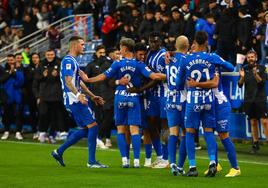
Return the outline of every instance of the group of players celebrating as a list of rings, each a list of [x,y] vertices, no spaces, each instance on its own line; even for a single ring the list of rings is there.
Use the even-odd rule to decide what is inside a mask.
[[[233,71],[233,65],[212,53],[207,53],[207,34],[200,30],[196,35],[189,54],[189,42],[186,36],[180,36],[176,39],[175,52],[167,52],[161,45],[161,36],[157,33],[151,33],[149,37],[149,45],[150,49],[148,53],[146,47],[136,44],[132,39],[126,38],[121,39],[120,44],[121,59],[113,62],[110,68],[98,76],[89,78],[79,67],[75,57],[83,52],[84,40],[80,37],[75,36],[70,39],[70,53],[62,60],[61,69],[61,78],[64,97],[64,103],[67,109],[72,115],[79,129],[70,135],[66,141],[57,149],[53,151],[52,155],[60,165],[65,166],[62,156],[65,150],[83,137],[87,137],[89,156],[87,166],[91,168],[108,168],[96,161],[95,156],[98,127],[92,111],[88,103],[88,96],[96,103],[102,105],[104,102],[102,98],[89,91],[83,82],[92,83],[102,81],[106,79],[114,78],[116,85],[114,104],[114,118],[117,129],[117,141],[122,159],[122,168],[130,168],[129,151],[131,142],[133,147],[134,159],[133,168],[140,168],[141,129],[142,127],[144,137],[143,141],[145,149],[146,157],[144,166],[156,168],[165,168],[169,166],[173,175],[183,175],[193,177],[198,176],[195,154],[194,134],[202,124],[208,152],[209,166],[204,176],[213,177],[221,168],[217,159],[217,144],[213,131],[217,131],[221,141],[227,153],[231,168],[226,177],[240,176],[241,172],[237,163],[235,148],[229,136],[229,118],[231,110],[230,104],[223,93],[221,81],[221,70]],[[151,162],[152,144],[157,156],[156,161]],[[188,155],[189,167],[188,172],[184,173],[184,163]],[[178,163],[176,163],[176,157],[178,141],[179,141],[179,154]]]

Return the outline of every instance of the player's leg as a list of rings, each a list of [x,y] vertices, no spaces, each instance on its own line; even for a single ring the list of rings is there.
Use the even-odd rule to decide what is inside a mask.
[[[128,97],[128,115],[127,113],[128,119],[128,123],[126,124],[130,125],[130,130],[132,143],[134,156],[134,168],[139,168],[140,166],[140,161],[139,163],[140,157],[141,139],[140,130],[139,132],[139,127],[141,124],[141,109],[140,98],[138,97]]]
[[[145,150],[145,161],[144,166],[147,167],[151,167],[151,163],[152,149],[152,144],[149,131],[148,132],[148,128],[144,128],[143,133],[143,142]]]
[[[169,156],[168,147],[168,142],[169,132],[169,128],[167,120],[166,106],[167,102],[167,97],[160,97],[159,101],[160,103],[160,110],[161,126],[162,148],[163,158],[164,164],[165,162],[164,166],[169,164],[168,161],[168,154]]]
[[[236,155],[236,151],[234,145],[229,136],[229,133],[227,132],[221,132],[220,131],[219,136],[224,147],[226,152],[227,152],[227,156],[232,168],[231,168],[229,172],[225,177],[232,177],[239,176],[241,173],[240,168],[238,166]]]
[[[200,111],[196,110],[194,106],[190,104],[186,104],[185,116],[185,120],[186,136],[186,149],[188,157],[189,163],[189,170],[186,174],[186,176],[193,177],[199,176],[198,175],[198,174],[196,166],[195,152],[195,148],[194,139],[196,130],[199,126],[200,122]]]
[[[150,136],[152,143],[153,146],[157,156],[156,162],[155,160],[152,164],[152,166],[153,166],[159,162],[162,161],[163,154],[162,153],[162,149],[161,142],[160,138],[161,124],[159,116],[160,116],[159,103],[159,98],[152,95],[148,95],[150,96],[147,96],[147,103],[148,103],[146,112],[148,120],[148,131],[150,132]]]
[[[217,150],[216,140],[214,134],[214,130],[216,126],[215,117],[215,112],[214,103],[212,104],[208,104],[202,112],[202,116],[201,117],[202,123],[204,130],[204,137],[206,142],[208,153],[209,161],[209,170],[207,174],[205,175],[208,177],[214,177],[216,173],[216,148]]]
[[[125,126],[125,131],[126,145],[126,156],[128,160],[128,164],[130,164],[130,150],[131,138],[130,127],[129,126]]]
[[[62,166],[65,166],[62,156],[63,156],[64,151],[84,137],[87,137],[88,132],[87,125],[91,124],[95,122],[93,116],[92,112],[89,108],[89,107],[80,103],[78,103],[71,105],[69,108],[76,123],[76,124],[79,128],[70,135],[67,139],[58,149],[54,150],[51,154]]]
[[[178,169],[176,163],[176,156],[177,146],[179,131],[178,125],[179,123],[178,121],[180,116],[180,112],[176,109],[176,105],[175,104],[168,101],[166,107],[167,118],[168,122],[169,132],[168,142],[169,160],[170,164],[171,172],[174,176],[177,176],[178,174]]]
[[[125,125],[127,125],[127,110],[126,106],[125,97],[120,95],[115,95],[114,104],[114,110],[115,124],[117,127],[117,142],[121,157],[122,157],[122,167],[124,168],[128,168],[129,166],[127,158],[127,151],[126,153],[127,146],[125,134],[126,133],[126,129]]]
[[[240,175],[241,173],[237,163],[236,153],[234,145],[230,137],[229,138],[230,123],[229,118],[230,120],[231,107],[230,103],[226,102],[219,104],[216,102],[215,108],[216,126],[216,130],[223,145],[227,154],[228,159],[231,166],[231,168],[229,172],[226,176],[227,177],[232,177]],[[218,162],[217,167],[217,171],[218,171],[222,170]]]
[[[179,148],[178,163],[178,168],[179,174],[183,175],[185,174],[184,169],[184,164],[187,156],[186,147],[186,131],[184,127],[183,126],[180,136],[180,143]]]

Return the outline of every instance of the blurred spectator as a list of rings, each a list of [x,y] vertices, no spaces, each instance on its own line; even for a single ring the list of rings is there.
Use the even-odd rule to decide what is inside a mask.
[[[146,10],[145,15],[145,17],[141,23],[138,30],[138,33],[141,40],[147,41],[150,33],[152,32],[154,28],[153,29],[154,19],[154,12],[151,10]]]
[[[265,86],[266,78],[265,67],[261,65],[257,64],[257,55],[255,51],[249,51],[246,56],[247,62],[248,64],[239,71],[240,77],[238,84],[241,88],[245,83],[244,103],[244,107],[245,113],[249,116],[251,128],[253,143],[251,153],[256,154],[259,149],[259,141],[258,120],[260,119],[263,127],[267,142],[268,142],[268,125],[267,112],[266,97],[267,95],[265,91]]]
[[[161,32],[163,30],[164,24],[163,20],[162,19],[162,14],[160,10],[158,10],[155,12],[154,19],[155,17],[155,21],[153,25],[153,31],[156,32]]]
[[[206,16],[206,21],[204,27],[201,29],[206,32],[207,32],[208,36],[208,44],[209,52],[214,52],[216,49],[216,42],[214,38],[215,30],[215,20],[213,14],[209,14],[207,15]]]
[[[105,47],[104,45],[100,45],[95,48],[95,53],[93,56],[93,61],[88,64],[85,69],[85,73],[90,77],[93,77],[98,75],[102,73],[101,71],[101,67],[106,60],[106,58],[104,58],[106,53]],[[96,105],[94,104],[96,103],[92,103],[92,107],[95,113],[96,120],[98,124],[98,125],[102,126],[103,118],[103,110],[102,106]],[[102,96],[101,87],[102,83],[96,82],[98,83],[93,83],[88,85],[88,86],[93,93],[98,96]],[[107,149],[106,148],[103,142],[99,139],[97,141],[97,146],[102,148],[105,149]]]
[[[247,11],[244,7],[239,9],[238,11],[239,17],[237,25],[237,53],[245,55],[247,52],[252,46],[252,37],[253,21],[251,15],[247,13]],[[242,64],[244,63],[242,62],[236,61],[238,62],[235,63]]]
[[[37,23],[36,20],[33,19],[31,15],[26,13],[23,17],[23,26],[24,32],[23,30],[24,36],[27,36],[35,32],[36,30],[37,32],[37,25],[36,27]]]
[[[60,61],[55,55],[54,50],[50,49],[45,52],[45,59],[43,63],[37,68],[35,76],[35,84],[34,93],[37,100],[39,111],[39,129],[40,133],[39,138],[40,142],[45,142],[47,131],[50,130],[49,138],[52,143],[55,141],[53,137],[54,132],[58,130],[61,132],[67,132],[68,128],[64,122],[64,116],[63,118],[64,111],[64,107],[62,101],[62,93],[60,77],[59,78]]]
[[[22,128],[22,95],[21,90],[24,80],[22,69],[21,69],[15,65],[15,59],[14,55],[11,54],[7,56],[7,62],[5,66],[5,70],[9,75],[8,79],[3,83],[3,87],[7,95],[7,100],[3,105],[3,120],[2,120],[4,125],[5,131],[1,138],[3,140],[4,140],[8,139],[10,131],[10,128],[11,124],[15,122],[16,127],[16,131],[15,138],[18,140],[23,140],[23,138],[21,134]]]
[[[219,5],[217,4],[217,0],[208,0],[208,2],[205,7],[201,12],[203,15],[212,14],[216,20],[218,20],[220,16],[221,11]]]
[[[45,35],[47,39],[48,37],[49,43],[49,48],[55,51],[57,57],[60,57],[61,41],[61,39],[65,36],[54,26],[50,26],[49,30],[48,30]]]
[[[36,15],[38,19],[37,25],[36,25],[38,29],[44,29],[48,27],[49,23],[49,15],[50,17],[48,10],[47,4],[42,4],[41,9],[41,10],[40,12],[38,8],[37,10],[38,10],[36,14]]]
[[[103,108],[103,114],[106,114],[103,116],[103,120],[101,123],[99,133],[99,138],[105,138],[105,145],[106,147],[110,147],[112,146],[110,136],[111,138],[111,131],[114,124],[113,118],[114,116],[114,95],[110,94],[115,92],[115,83],[114,79],[110,79],[112,80],[107,80],[101,83],[100,87],[101,95],[105,101],[105,103],[102,108]],[[114,61],[118,61],[120,58],[120,51],[116,48],[110,48],[112,49],[107,49],[107,57],[103,57],[104,60],[100,67],[100,72],[103,72],[109,68],[113,62]]]
[[[116,43],[117,40],[118,28],[121,24],[122,26],[122,22],[119,22],[120,18],[120,13],[119,11],[115,11],[113,12],[112,12],[104,18],[104,21],[101,28],[103,43],[104,44],[106,48],[114,47]]]
[[[37,105],[37,100],[34,95],[33,90],[33,83],[35,72],[40,63],[40,58],[39,54],[35,53],[34,52],[31,56],[30,62],[29,66],[24,67],[23,72],[24,72],[25,80],[23,88],[23,104],[28,106],[29,112],[29,123],[31,126],[33,134],[34,132],[33,139],[37,139],[38,138],[37,129],[37,123],[38,119],[37,114],[38,110]]]
[[[4,32],[1,36],[1,40],[2,44],[0,45],[5,46],[11,44],[14,40],[14,33],[11,33],[11,31],[10,27],[6,26],[4,29]]]
[[[174,47],[175,41],[175,40],[178,36],[183,34],[184,33],[185,25],[184,19],[181,15],[179,10],[178,7],[172,7],[171,11],[172,17],[169,28],[168,37],[170,45],[170,46]]]
[[[236,18],[233,14],[231,9],[224,9],[220,18],[216,23],[215,33],[215,37],[217,40],[217,53],[224,59],[230,62],[235,65],[236,64],[235,59],[235,47],[236,31],[237,27],[236,26]]]
[[[3,15],[0,14],[0,34],[2,34],[7,25],[7,23],[4,18]]]
[[[266,65],[268,62],[267,63],[268,55],[268,12],[265,12],[264,17],[264,23],[259,27],[258,32],[256,37],[259,41],[260,39],[261,49],[261,61],[262,65]]]

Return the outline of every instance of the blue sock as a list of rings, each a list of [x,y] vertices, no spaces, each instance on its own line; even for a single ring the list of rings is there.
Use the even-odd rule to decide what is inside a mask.
[[[194,133],[186,132],[186,149],[189,161],[189,166],[192,167],[196,167],[195,152],[195,148],[194,139],[195,135]]]
[[[222,143],[227,153],[227,156],[232,167],[232,168],[236,168],[237,170],[238,166],[237,161],[235,148],[234,145],[231,140],[229,136],[228,138],[227,138],[223,140],[221,140]]]
[[[155,138],[157,139],[152,140],[152,143],[155,150],[157,156],[162,156],[163,154],[162,155],[162,150],[160,138]]]
[[[216,161],[216,155],[215,157],[216,151],[216,142],[215,137],[213,132],[204,132],[204,135],[207,146],[208,154],[210,162],[212,161]]]
[[[71,135],[67,137],[69,138],[57,149],[57,151],[59,155],[63,155],[64,151],[69,147],[74,144],[81,139],[87,135],[87,131],[89,130],[86,129],[78,129],[74,131],[73,131]]]
[[[125,157],[127,156],[126,151],[127,145],[125,137],[125,134],[123,133],[118,133],[117,136],[117,141],[118,147],[120,151],[121,157]]]
[[[92,164],[96,163],[95,155],[96,151],[96,141],[98,133],[98,125],[94,126],[88,129],[88,153],[89,157],[88,159],[88,163]]]
[[[145,150],[146,158],[151,158],[152,154],[152,144],[144,144]]]
[[[128,144],[126,144],[126,155],[127,159],[130,159],[130,145]]]
[[[168,145],[166,144],[162,144],[162,148],[163,158],[164,160],[168,160]]]
[[[133,151],[134,155],[134,159],[140,159],[140,152],[141,142],[141,138],[140,134],[136,134],[138,135],[133,135],[131,136],[132,138]]]
[[[186,140],[185,136],[182,136],[180,142],[179,151],[178,166],[178,167],[183,168],[187,154],[186,149]]]
[[[177,146],[178,136],[174,135],[170,135],[168,141],[168,149],[170,164],[174,163],[175,165],[176,163],[176,148]]]
[[[215,157],[215,161],[217,165],[218,163],[218,145],[216,141],[216,146]]]

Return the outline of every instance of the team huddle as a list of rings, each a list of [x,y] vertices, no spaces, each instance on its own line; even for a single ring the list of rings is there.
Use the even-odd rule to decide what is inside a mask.
[[[132,143],[134,157],[133,168],[140,168],[141,130],[143,131],[143,140],[146,156],[144,166],[155,168],[163,168],[170,167],[172,174],[194,177],[198,176],[195,154],[194,136],[199,127],[203,127],[208,152],[209,164],[204,176],[213,177],[221,168],[217,158],[217,144],[213,131],[217,131],[221,141],[227,153],[231,168],[226,177],[233,177],[241,175],[237,162],[235,148],[229,136],[229,118],[232,107],[223,93],[221,81],[221,70],[233,71],[233,65],[212,53],[207,53],[207,34],[202,31],[196,33],[191,52],[188,54],[189,42],[185,36],[180,36],[176,39],[175,52],[167,52],[161,45],[161,36],[157,33],[151,33],[149,37],[149,52],[145,56],[147,49],[136,44],[132,39],[126,38],[121,39],[120,46],[121,59],[113,62],[110,68],[98,76],[89,78],[79,67],[75,57],[83,52],[84,42],[82,38],[75,36],[70,39],[70,50],[69,55],[65,56],[61,64],[61,78],[65,107],[72,115],[79,129],[70,135],[66,141],[57,149],[53,151],[52,155],[60,165],[65,166],[62,155],[66,149],[84,137],[88,137],[88,150],[89,156],[87,166],[91,168],[108,168],[96,161],[95,157],[98,128],[94,115],[88,103],[88,97],[97,104],[102,105],[105,101],[100,97],[95,95],[86,87],[85,83],[92,83],[114,78],[116,84],[114,104],[114,118],[117,129],[117,141],[122,161],[122,168],[130,168],[129,151]],[[151,161],[152,145],[156,153],[157,159],[153,162]],[[186,173],[183,167],[187,156],[189,163],[189,169]],[[177,147],[179,141],[178,158],[178,164],[176,161]]]

